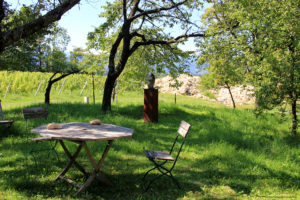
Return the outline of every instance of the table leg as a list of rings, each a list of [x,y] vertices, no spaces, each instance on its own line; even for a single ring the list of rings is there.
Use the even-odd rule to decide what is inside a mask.
[[[75,161],[81,150],[83,145],[84,144],[80,143],[76,151],[73,156],[70,153],[66,147],[63,141],[61,140],[59,140],[59,141],[65,152],[69,158],[70,160],[69,162],[59,175],[55,178],[55,181],[59,179],[61,177],[65,175],[66,173],[74,163],[75,162],[76,164],[76,161]]]
[[[110,148],[112,144],[113,140],[109,140],[103,153],[101,158],[100,159],[97,164],[92,156],[90,151],[88,147],[84,141],[82,143],[84,144],[82,144],[86,150],[87,153],[90,161],[94,168],[93,174],[92,172],[87,180],[80,188],[77,192],[76,195],[85,190],[97,176],[97,173],[98,175],[100,169],[104,162],[104,160],[107,155]]]
[[[74,158],[73,157],[63,142],[61,142],[61,146],[62,146],[66,154],[69,158],[70,160],[73,159],[74,161],[74,163],[73,163],[77,169],[78,169],[86,176],[90,175],[89,174]],[[80,144],[83,145],[83,143],[81,142],[74,142],[76,143],[80,145]]]

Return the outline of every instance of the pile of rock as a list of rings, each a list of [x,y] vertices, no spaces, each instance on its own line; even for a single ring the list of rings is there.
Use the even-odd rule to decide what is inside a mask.
[[[217,89],[213,89],[209,92],[213,93],[216,99],[211,99],[203,94],[199,88],[200,78],[199,76],[193,76],[182,74],[176,79],[180,83],[178,88],[174,87],[176,82],[171,78],[173,77],[168,76],[161,78],[156,79],[155,83],[155,87],[159,88],[160,92],[165,93],[171,93],[176,94],[193,96],[199,98],[207,100],[216,101],[226,105],[232,105],[231,98],[227,88],[223,87]],[[253,96],[253,87],[251,86],[241,87],[243,86],[233,86],[231,90],[236,104],[252,104],[255,102],[255,98]]]

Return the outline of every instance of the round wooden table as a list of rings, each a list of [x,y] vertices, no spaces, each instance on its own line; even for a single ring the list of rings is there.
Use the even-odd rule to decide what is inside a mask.
[[[76,195],[85,190],[91,183],[95,178],[107,184],[111,185],[108,179],[101,173],[100,169],[103,164],[105,158],[111,146],[114,139],[124,138],[128,138],[132,137],[134,130],[129,128],[114,125],[110,124],[92,125],[85,123],[74,122],[70,123],[62,123],[61,129],[47,129],[47,125],[43,125],[31,130],[32,133],[38,134],[41,136],[40,140],[58,140],[60,143],[66,154],[69,159],[69,162],[56,178],[55,180],[61,179],[78,187],[79,189],[76,194]],[[108,142],[100,159],[99,159],[97,163],[93,156],[86,143],[86,141],[101,141],[104,140],[108,141]],[[72,180],[64,176],[73,164],[74,164],[76,168],[89,178],[87,178],[86,182],[81,185],[78,184]],[[93,171],[90,173],[85,170],[76,160],[82,148],[84,147],[90,162],[93,167]],[[72,155],[65,145],[63,140],[73,141],[79,145],[76,150],[74,154]]]

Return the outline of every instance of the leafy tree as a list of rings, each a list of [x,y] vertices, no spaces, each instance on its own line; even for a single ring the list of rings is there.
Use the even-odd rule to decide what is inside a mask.
[[[199,44],[200,48],[200,56],[197,62],[199,69],[207,72],[202,76],[201,81],[202,85],[208,88],[214,88],[218,86],[224,86],[228,89],[232,102],[233,108],[237,107],[236,106],[231,90],[231,86],[242,84],[244,80],[244,76],[246,71],[242,64],[238,49],[233,46],[235,45],[231,42],[235,39],[229,36],[224,37],[220,36],[215,36],[208,39],[206,39]]]
[[[149,52],[158,52],[164,50],[164,45],[169,45],[170,49],[177,48],[175,44],[189,37],[203,37],[204,35],[198,27],[191,21],[191,17],[194,10],[200,9],[201,3],[197,0],[183,0],[179,1],[169,0],[160,1],[156,0],[116,0],[108,3],[104,8],[105,12],[99,16],[106,18],[106,22],[101,25],[93,32],[89,34],[89,40],[92,41],[92,46],[102,50],[106,51],[108,46],[110,46],[108,62],[108,70],[102,103],[102,110],[106,111],[111,109],[111,95],[116,81],[123,71],[130,57],[134,55],[138,49],[146,49],[146,45],[153,48]],[[177,27],[178,35],[170,32]],[[152,56],[153,60],[157,58]]]
[[[245,65],[247,70],[251,75],[251,81],[255,88],[255,94],[257,98],[258,107],[258,111],[265,109],[271,109],[282,104],[283,102],[287,102],[291,105],[292,111],[292,134],[296,135],[298,125],[298,121],[296,113],[296,105],[300,92],[300,83],[299,50],[300,46],[299,40],[300,14],[299,9],[300,5],[300,1],[286,0],[280,1],[274,0],[266,1],[262,0],[250,1],[244,1],[236,0],[232,1],[226,0],[220,1],[214,0],[209,2],[214,4],[208,11],[205,18],[207,28],[207,35],[219,35],[234,38],[230,41],[234,44],[234,51],[238,51],[241,59],[241,66]]]
[[[40,0],[35,3],[29,7],[31,11],[30,14],[34,12],[34,15],[24,15],[16,16],[15,14],[16,10],[11,9],[9,4],[4,0],[0,0],[0,53],[2,53],[5,49],[7,47],[22,39],[30,37],[33,34],[47,27],[54,22],[60,20],[61,16],[69,10],[74,6],[80,2],[80,0],[55,0],[51,1],[47,0]],[[27,9],[27,6],[24,6],[20,9]],[[44,15],[41,13],[45,13]]]
[[[51,89],[53,84],[70,75],[76,73],[80,72],[79,71],[78,67],[76,65],[72,65],[71,63],[67,61],[67,57],[64,52],[63,52],[59,50],[55,49],[46,57],[45,61],[47,70],[48,70],[53,73],[51,77],[49,78],[45,93],[45,102],[46,104],[50,104],[50,97]]]

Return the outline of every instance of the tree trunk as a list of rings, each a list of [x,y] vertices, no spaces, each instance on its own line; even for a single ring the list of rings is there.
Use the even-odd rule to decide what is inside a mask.
[[[48,83],[45,94],[45,102],[46,104],[50,104],[50,96],[52,85],[56,82],[72,74],[77,73],[80,71],[75,71],[70,73],[64,74],[62,75],[54,79],[53,79],[57,73],[54,73],[50,78],[48,82]]]
[[[231,97],[232,102],[234,110],[236,107],[235,102],[232,94],[230,86],[229,87],[228,83],[225,83]]]
[[[52,86],[54,82],[52,82],[51,78],[48,82],[48,83],[45,94],[45,103],[49,105],[50,103],[50,95]]]
[[[298,122],[296,109],[296,105],[297,99],[295,98],[293,99],[292,100],[292,134],[294,137],[297,133]]]
[[[107,111],[111,111],[111,101],[112,93],[117,77],[112,75],[108,74],[106,79],[104,91],[102,103],[102,109],[105,113]]]

